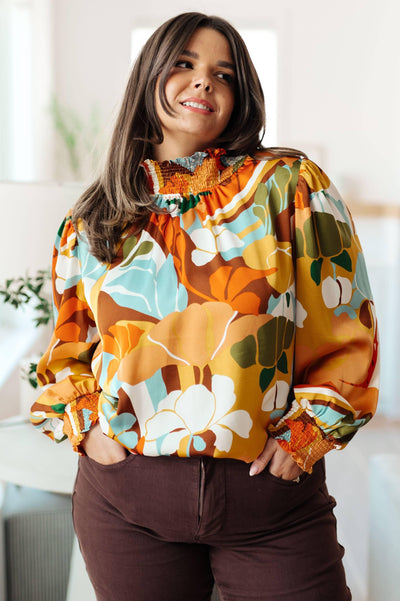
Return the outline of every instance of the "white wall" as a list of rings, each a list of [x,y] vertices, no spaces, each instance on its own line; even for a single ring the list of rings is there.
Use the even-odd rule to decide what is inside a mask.
[[[236,26],[271,26],[277,28],[280,37],[278,142],[283,145],[300,146],[318,160],[339,186],[345,197],[364,201],[400,203],[400,180],[397,173],[397,158],[400,153],[400,120],[398,108],[400,104],[400,39],[398,32],[400,5],[396,0],[338,0],[334,3],[318,0],[266,2],[262,0],[253,0],[250,13],[239,0],[232,0],[229,4],[207,0],[195,2],[153,0],[151,5],[124,0],[54,0],[54,41],[55,87],[60,100],[86,117],[94,104],[99,107],[104,123],[108,123],[116,109],[129,72],[130,34],[133,27],[142,24],[156,26],[168,17],[183,11],[197,10],[226,17]]]
[[[292,3],[297,7],[292,39],[295,68],[292,72],[290,97],[284,100],[288,117],[283,136],[300,141],[302,136],[308,136],[310,141],[324,145],[326,149],[326,169],[336,176],[345,195],[367,200],[400,203],[400,183],[396,158],[400,153],[400,122],[398,109],[400,102],[400,39],[398,33],[400,6],[395,0],[339,0],[333,2],[309,1]]]
[[[380,341],[381,371],[381,380],[379,406],[380,413],[392,419],[400,420],[400,404],[398,400],[398,391],[400,387],[400,372],[397,365],[398,358],[400,354],[400,327],[399,322],[396,318],[400,294],[400,272],[398,268],[400,260],[400,217],[387,216],[383,215],[359,215],[356,220],[358,234],[363,247],[371,286],[377,313]]]
[[[1,209],[0,244],[0,282],[2,286],[6,278],[15,278],[28,273],[33,276],[36,270],[50,267],[55,236],[64,216],[83,190],[81,186],[72,184],[42,183],[22,183],[0,182],[0,205]],[[35,331],[29,311],[17,311],[0,301],[0,419],[18,414],[21,381],[19,371],[19,361],[22,356],[37,352],[43,354],[51,334],[43,328]]]
[[[32,276],[34,270],[50,268],[53,247],[56,234],[63,218],[82,192],[82,186],[75,184],[41,183],[26,183],[0,182],[1,231],[0,240],[0,283],[4,283],[4,279],[22,276],[29,271]]]

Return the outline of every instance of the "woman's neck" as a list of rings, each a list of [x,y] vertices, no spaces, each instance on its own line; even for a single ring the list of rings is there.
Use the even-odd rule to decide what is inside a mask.
[[[178,144],[173,140],[165,140],[160,144],[154,144],[152,148],[153,159],[158,162],[169,161],[178,158],[191,156],[199,151],[204,151],[205,149],[194,143],[191,139],[185,144]]]

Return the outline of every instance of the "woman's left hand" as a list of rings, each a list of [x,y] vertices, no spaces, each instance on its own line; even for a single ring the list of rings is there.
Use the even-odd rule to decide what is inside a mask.
[[[250,475],[253,476],[263,471],[266,467],[272,475],[285,480],[296,480],[303,472],[303,471],[292,458],[290,454],[285,451],[274,438],[269,437],[265,446],[261,453],[252,463],[250,467]]]

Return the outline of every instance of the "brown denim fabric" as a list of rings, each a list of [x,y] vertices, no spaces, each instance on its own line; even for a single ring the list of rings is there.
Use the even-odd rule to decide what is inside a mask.
[[[222,601],[349,601],[352,597],[346,585],[342,562],[343,550],[336,539],[336,522],[333,512],[335,501],[328,493],[325,483],[325,472],[323,459],[316,464],[312,474],[303,474],[299,483],[285,481],[271,475],[267,470],[256,476],[248,476],[249,464],[231,459],[156,457],[129,455],[124,461],[108,466],[102,465],[87,457],[81,457],[73,498],[74,524],[88,571],[99,601],[209,601],[215,579]]]

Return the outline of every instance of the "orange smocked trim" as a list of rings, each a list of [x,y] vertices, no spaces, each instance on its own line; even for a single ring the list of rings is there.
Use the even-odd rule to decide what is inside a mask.
[[[86,432],[94,425],[98,422],[98,402],[100,391],[81,396],[69,403],[66,407],[64,417],[64,424],[63,431],[68,437],[75,451],[82,455],[84,454],[82,449],[80,448],[80,444],[84,437]]]

